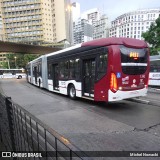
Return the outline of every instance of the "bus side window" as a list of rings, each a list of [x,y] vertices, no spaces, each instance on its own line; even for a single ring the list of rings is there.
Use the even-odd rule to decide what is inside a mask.
[[[64,78],[67,79],[69,78],[69,61],[68,60],[64,62]]]
[[[41,73],[41,65],[40,63],[38,69],[39,67],[39,76],[43,75]]]
[[[35,71],[33,66],[32,69],[33,76],[35,76]]]
[[[79,80],[80,78],[80,59],[78,58],[76,59],[75,60],[75,80]]]
[[[97,71],[97,80],[99,80],[106,74],[107,68],[107,64],[108,54],[107,53],[105,54],[101,54],[99,57]]]
[[[30,75],[31,75],[30,71],[32,70],[29,68],[28,67],[27,74]]]
[[[59,66],[60,64],[59,73],[59,77],[60,79],[64,79],[65,71],[65,63],[64,62],[60,62]]]
[[[48,79],[51,79],[51,73],[52,65],[50,64],[48,64]]]
[[[39,65],[36,64],[37,72],[37,78],[39,75]]]
[[[75,60],[69,60],[69,79],[75,79]]]

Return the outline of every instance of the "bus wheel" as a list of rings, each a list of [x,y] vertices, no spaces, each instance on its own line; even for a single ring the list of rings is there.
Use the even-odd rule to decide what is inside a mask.
[[[68,92],[69,96],[71,99],[75,99],[76,97],[76,90],[74,86],[75,85],[70,85],[69,87],[69,91]]]
[[[41,80],[39,80],[39,86],[38,86],[40,89],[41,85]]]
[[[19,74],[18,79],[22,79],[22,76],[20,75]]]

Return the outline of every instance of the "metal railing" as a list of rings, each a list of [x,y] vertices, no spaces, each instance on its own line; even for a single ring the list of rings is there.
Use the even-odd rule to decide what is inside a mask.
[[[76,159],[77,160],[82,159],[86,160],[91,159],[83,152],[75,146],[68,140],[56,132],[51,128],[38,119],[30,113],[20,106],[12,101],[10,97],[7,97],[1,94],[0,95],[0,139],[3,144],[4,144],[6,151],[18,153],[39,153],[43,156],[38,158],[41,159],[68,159],[72,160]],[[23,159],[31,159],[26,157]]]

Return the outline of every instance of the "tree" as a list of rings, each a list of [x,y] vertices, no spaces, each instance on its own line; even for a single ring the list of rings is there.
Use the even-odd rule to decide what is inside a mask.
[[[1,65],[3,68],[8,69],[9,69],[8,62],[2,62]]]
[[[11,68],[25,68],[28,62],[31,61],[36,58],[40,56],[41,55],[33,54],[35,55],[31,54],[7,54],[6,57],[8,62],[6,62],[2,63],[4,69],[5,68],[9,68],[8,65],[9,63],[10,67]]]
[[[158,54],[159,50],[160,51],[160,17],[156,19],[155,23],[152,23],[148,31],[143,33],[142,32],[142,36],[145,40],[146,41],[150,44],[150,51],[151,55],[155,55]]]

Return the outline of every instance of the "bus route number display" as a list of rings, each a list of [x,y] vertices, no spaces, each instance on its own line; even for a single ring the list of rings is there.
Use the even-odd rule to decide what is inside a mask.
[[[139,55],[139,53],[137,52],[130,52],[129,55],[130,58],[138,59]]]

